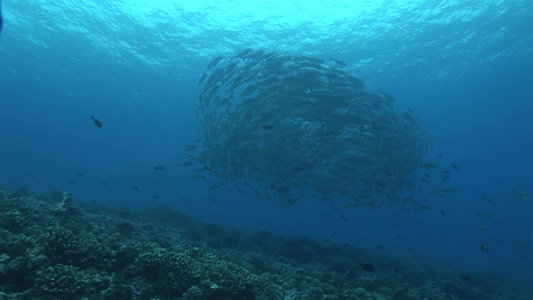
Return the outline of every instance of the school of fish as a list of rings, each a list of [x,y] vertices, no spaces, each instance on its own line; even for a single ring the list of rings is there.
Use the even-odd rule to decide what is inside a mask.
[[[282,202],[290,205],[298,200],[299,190],[310,189],[315,193],[326,195],[335,194],[353,200],[353,206],[380,206],[390,202],[401,201],[398,193],[408,189],[415,173],[422,166],[421,159],[431,142],[421,123],[411,110],[397,112],[393,106],[394,98],[385,92],[371,93],[366,90],[363,82],[342,68],[342,61],[333,59],[327,62],[319,58],[300,55],[295,56],[262,50],[245,49],[233,57],[216,56],[208,65],[208,71],[202,75],[198,83],[201,89],[196,115],[200,121],[202,146],[201,157],[206,169],[211,170],[220,178],[241,178],[265,184],[277,194]]]

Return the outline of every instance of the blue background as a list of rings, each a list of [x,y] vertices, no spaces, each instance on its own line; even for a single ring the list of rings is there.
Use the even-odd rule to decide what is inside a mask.
[[[243,1],[162,1],[10,1],[3,2],[4,26],[0,38],[0,184],[13,188],[23,186],[46,195],[55,188],[72,192],[76,200],[139,208],[167,205],[206,221],[242,228],[270,230],[281,234],[302,235],[331,242],[344,243],[421,261],[427,258],[469,270],[487,270],[526,282],[533,282],[533,75],[533,3],[527,0],[505,1]],[[278,52],[341,59],[349,64],[347,70],[366,81],[369,91],[385,90],[395,96],[397,109],[413,108],[436,141],[426,159],[448,168],[453,161],[460,169],[448,183],[459,190],[445,198],[426,200],[433,209],[414,212],[411,207],[357,208],[347,210],[309,197],[288,208],[261,198],[252,190],[239,191],[240,181],[225,181],[216,191],[208,187],[220,181],[208,173],[205,179],[193,178],[194,168],[174,166],[188,159],[183,148],[199,138],[195,108],[200,91],[196,84],[211,58],[220,55],[231,56],[249,46]],[[514,190],[529,193],[529,201],[520,201]],[[103,122],[103,128],[97,128],[89,118],[93,115]],[[484,241],[491,249],[486,254],[479,247]],[[164,171],[154,171],[154,165],[166,165]],[[479,216],[480,212],[493,214],[493,219]],[[422,200],[428,195],[415,193],[415,199]],[[494,199],[493,204],[483,200],[483,196]]]

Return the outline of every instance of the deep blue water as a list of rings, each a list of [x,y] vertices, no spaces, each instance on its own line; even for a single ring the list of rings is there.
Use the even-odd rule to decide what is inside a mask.
[[[308,1],[271,1],[261,4],[251,1],[189,1],[196,4],[171,4],[166,1],[12,1],[3,2],[4,25],[0,37],[0,184],[14,188],[22,186],[43,194],[58,189],[72,192],[76,200],[144,208],[162,204],[170,206],[203,220],[250,229],[265,229],[284,234],[295,234],[368,248],[414,259],[429,257],[466,269],[487,270],[526,282],[533,282],[533,79],[533,3],[527,0],[505,1]],[[209,60],[218,55],[233,55],[248,46],[287,53],[341,59],[350,65],[346,69],[364,80],[371,91],[384,90],[394,95],[397,109],[411,108],[421,119],[435,142],[426,159],[445,166],[455,162],[460,168],[448,183],[459,190],[442,199],[430,199],[431,210],[405,212],[402,206],[331,211],[327,204],[312,198],[302,200],[290,208],[258,198],[253,192],[240,193],[236,182],[227,182],[218,190],[208,189],[216,178],[194,179],[190,168],[179,168],[174,165],[187,159],[183,148],[199,138],[195,108],[200,91],[196,84]],[[522,202],[513,190],[526,192],[530,199]],[[97,128],[90,119],[92,114],[103,122],[103,128]],[[479,248],[484,241],[490,247],[487,254]],[[162,164],[167,168],[156,172],[153,167]],[[493,218],[482,217],[479,213],[491,213]],[[493,199],[492,203],[482,200],[483,196]]]

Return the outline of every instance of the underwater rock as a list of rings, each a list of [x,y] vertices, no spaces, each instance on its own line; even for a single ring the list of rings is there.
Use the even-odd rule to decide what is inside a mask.
[[[469,273],[475,280],[467,281],[458,277],[450,278],[450,271],[424,267],[419,263],[413,266],[406,262],[390,263],[391,259],[375,252],[337,245],[323,244],[304,238],[276,236],[269,232],[254,233],[205,224],[169,208],[158,208],[143,213],[88,203],[78,203],[76,208],[84,218],[71,218],[73,222],[60,222],[73,207],[72,195],[55,191],[54,198],[29,194],[22,199],[13,191],[0,189],[0,298],[5,299],[165,299],[263,299],[268,300],[291,299],[406,299],[398,289],[400,285],[410,299],[500,299],[531,300],[531,294],[514,289],[510,290],[507,282]],[[363,273],[356,261],[380,261],[379,272]],[[4,226],[23,215],[23,226]],[[188,238],[191,231],[196,232],[193,238]],[[502,299],[502,289],[508,297]],[[304,259],[297,259],[300,254],[304,254]]]
[[[60,217],[71,217],[80,216],[81,214],[80,210],[75,206],[73,199],[71,194],[67,192],[63,192],[62,197],[62,199],[61,203],[57,204],[52,210],[52,214],[53,214]]]

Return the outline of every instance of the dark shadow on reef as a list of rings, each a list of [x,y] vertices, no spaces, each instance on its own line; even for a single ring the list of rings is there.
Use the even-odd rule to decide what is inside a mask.
[[[521,291],[517,285],[480,274],[469,274],[439,269],[433,266],[405,262],[350,246],[325,245],[305,238],[275,236],[266,231],[250,232],[226,228],[197,221],[186,215],[166,207],[157,207],[141,212],[135,212],[127,208],[112,208],[90,203],[75,203],[69,193],[54,191],[49,196],[37,195],[21,187],[18,191],[0,189],[0,299],[181,299],[185,300],[252,299],[472,299],[532,299],[531,295]]]

